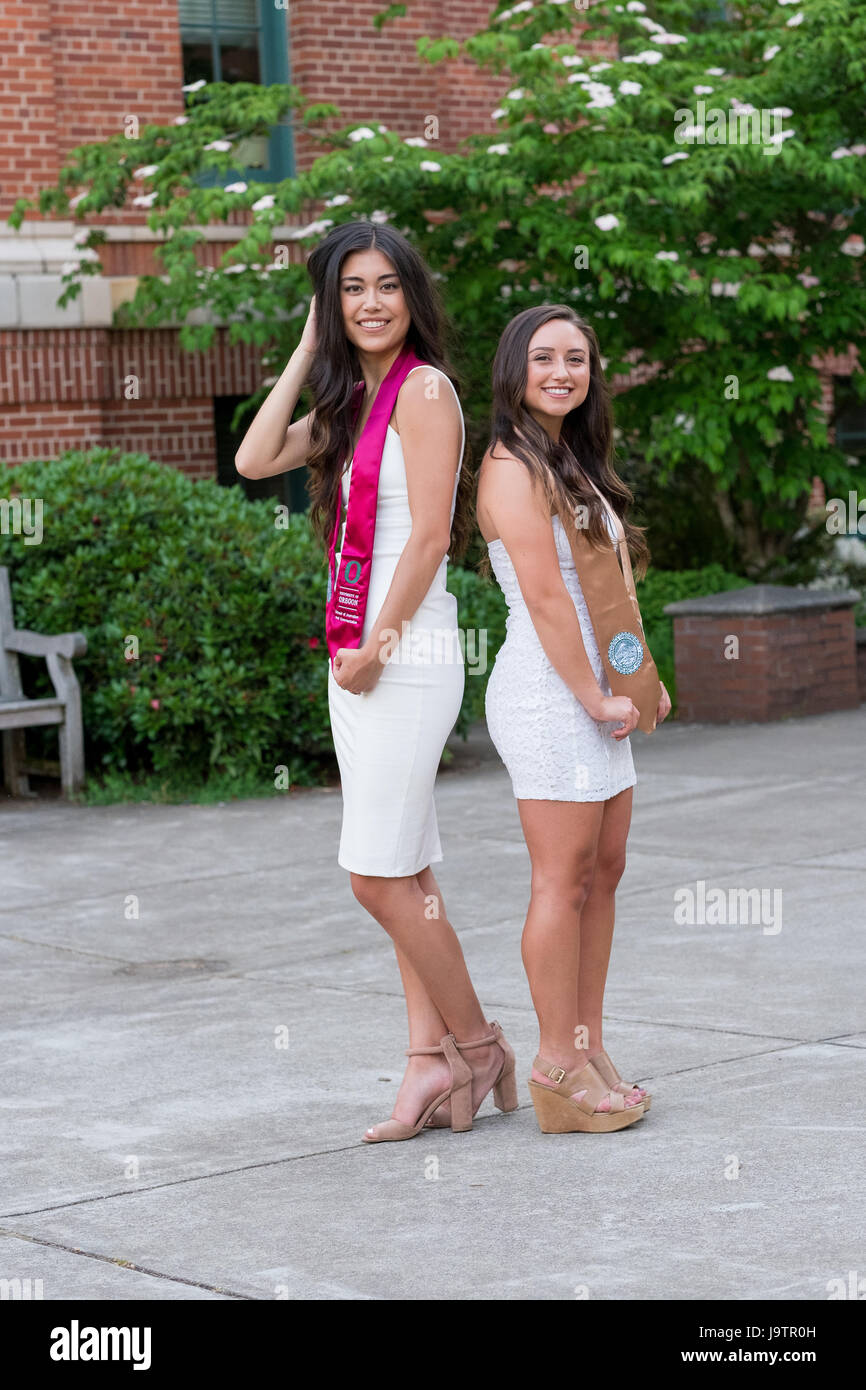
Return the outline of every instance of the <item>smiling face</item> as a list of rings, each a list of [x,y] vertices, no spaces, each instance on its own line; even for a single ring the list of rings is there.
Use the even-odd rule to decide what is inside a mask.
[[[527,381],[524,396],[524,403],[529,413],[557,440],[563,418],[585,400],[590,386],[590,348],[586,337],[576,325],[564,319],[555,319],[542,324],[530,339],[527,360]]]
[[[410,316],[399,275],[390,259],[377,249],[372,248],[347,254],[340,273],[340,294],[346,337],[363,353],[392,353],[405,338],[410,326]]]

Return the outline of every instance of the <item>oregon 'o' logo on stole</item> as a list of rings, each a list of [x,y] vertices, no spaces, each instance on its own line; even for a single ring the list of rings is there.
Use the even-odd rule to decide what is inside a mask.
[[[622,675],[630,675],[637,671],[643,663],[644,657],[644,647],[640,640],[632,633],[628,631],[622,631],[615,634],[608,645],[608,658],[613,669]]]

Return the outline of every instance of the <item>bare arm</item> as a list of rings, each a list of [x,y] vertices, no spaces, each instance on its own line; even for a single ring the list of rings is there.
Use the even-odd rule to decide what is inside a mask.
[[[311,449],[310,430],[311,413],[290,424],[315,351],[315,296],[313,296],[301,340],[279,378],[255,416],[235,456],[235,465],[241,475],[254,479],[260,479],[296,469],[305,463]]]
[[[488,452],[483,460],[479,485],[478,505],[502,539],[513,565],[522,594],[539,639],[551,664],[593,719],[606,720],[625,717],[615,710],[600,688],[587,655],[575,606],[563,579],[546,500],[523,464],[512,456],[494,457]],[[505,452],[498,446],[500,456]]]
[[[450,513],[461,443],[461,423],[458,407],[451,391],[440,376],[439,396],[428,400],[425,390],[428,374],[419,370],[408,377],[399,391],[396,414],[406,468],[408,498],[412,521],[412,530],[397,563],[390,586],[366,642],[358,650],[348,650],[335,658],[334,673],[338,683],[357,694],[372,687],[403,631],[402,622],[411,622],[449,548],[451,522]]]

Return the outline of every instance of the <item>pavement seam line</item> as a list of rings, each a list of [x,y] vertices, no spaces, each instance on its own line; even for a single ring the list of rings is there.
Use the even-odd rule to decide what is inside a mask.
[[[283,1158],[241,1165],[232,1168],[205,1173],[194,1174],[164,1182],[85,1197],[16,1212],[0,1212],[0,1220],[16,1219],[56,1211],[64,1211],[79,1206],[157,1191],[194,1182],[206,1182],[212,1179],[302,1161],[346,1153],[358,1153],[369,1148],[362,1140],[354,1143],[333,1148],[290,1155]],[[518,1106],[518,1110],[531,1111],[534,1105],[530,1102]],[[477,1117],[480,1121],[496,1119],[495,1114]],[[23,1234],[0,1227],[0,1234]]]
[[[112,1265],[116,1268],[140,1273],[167,1281],[226,1295],[232,1298],[250,1301],[256,1301],[254,1296],[212,1285],[182,1276],[172,1275],[127,1261],[122,1261],[100,1253],[69,1246],[63,1243],[0,1227],[0,1235],[22,1240]]]

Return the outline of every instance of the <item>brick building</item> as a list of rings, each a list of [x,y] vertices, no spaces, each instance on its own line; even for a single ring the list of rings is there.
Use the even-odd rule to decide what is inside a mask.
[[[74,146],[118,133],[132,114],[142,123],[170,123],[184,111],[183,84],[198,80],[293,81],[309,100],[336,102],[345,121],[381,121],[405,137],[422,133],[426,113],[449,110],[447,150],[473,131],[496,128],[489,116],[506,86],[461,61],[433,66],[418,61],[414,41],[423,34],[465,36],[484,26],[490,9],[487,0],[417,0],[406,15],[377,32],[371,24],[382,0],[272,0],[134,0],[119,9],[113,0],[91,0],[87,7],[51,5],[47,0],[0,0],[0,58],[5,76],[0,98],[0,128],[3,132],[0,219],[0,457],[12,463],[100,443],[144,451],[195,476],[240,483],[253,495],[258,487],[235,473],[229,423],[235,404],[261,384],[260,352],[254,346],[229,345],[223,332],[208,353],[184,353],[172,329],[130,331],[111,327],[113,308],[134,289],[134,277],[153,269],[153,237],[140,209],[126,207],[98,219],[109,239],[101,251],[102,275],[85,280],[81,296],[65,309],[57,308],[63,267],[73,256],[76,224],[29,217],[17,233],[5,221],[15,201],[54,183],[68,153]],[[254,177],[275,180],[309,165],[315,152],[302,133],[283,128],[261,144]],[[230,226],[207,229],[215,261],[235,234]],[[141,381],[141,399],[125,399],[123,383],[131,361]]]
[[[153,269],[153,238],[139,209],[125,207],[99,219],[107,231],[100,276],[85,281],[82,296],[64,310],[56,307],[64,264],[74,255],[74,224],[30,218],[17,233],[4,221],[14,201],[54,182],[70,148],[117,133],[131,114],[143,122],[170,123],[184,110],[183,84],[197,80],[293,81],[310,101],[335,101],[345,121],[381,121],[405,137],[421,133],[426,113],[448,110],[446,150],[470,132],[496,129],[490,115],[509,83],[458,61],[429,66],[416,58],[415,39],[423,34],[465,36],[485,25],[489,0],[415,0],[406,15],[377,32],[370,22],[384,0],[228,0],[136,0],[120,8],[111,0],[91,0],[86,8],[50,5],[47,0],[0,0],[0,58],[4,71],[0,118],[4,138],[0,195],[0,455],[9,462],[54,455],[66,447],[103,443],[141,450],[197,476],[241,483],[252,494],[262,485],[239,479],[233,464],[235,441],[228,428],[235,402],[255,390],[261,379],[259,352],[255,347],[228,344],[223,333],[206,354],[182,352],[173,329],[128,331],[111,327],[113,307],[132,293],[136,276]],[[260,145],[256,178],[280,178],[308,165],[315,153],[302,134],[285,128]],[[822,381],[828,407],[833,398],[833,377],[850,375],[852,363],[841,359],[826,363]],[[213,260],[235,234],[231,226],[207,229]],[[126,400],[123,383],[131,361],[141,381],[141,399]],[[297,474],[285,481],[286,499],[299,501]]]

